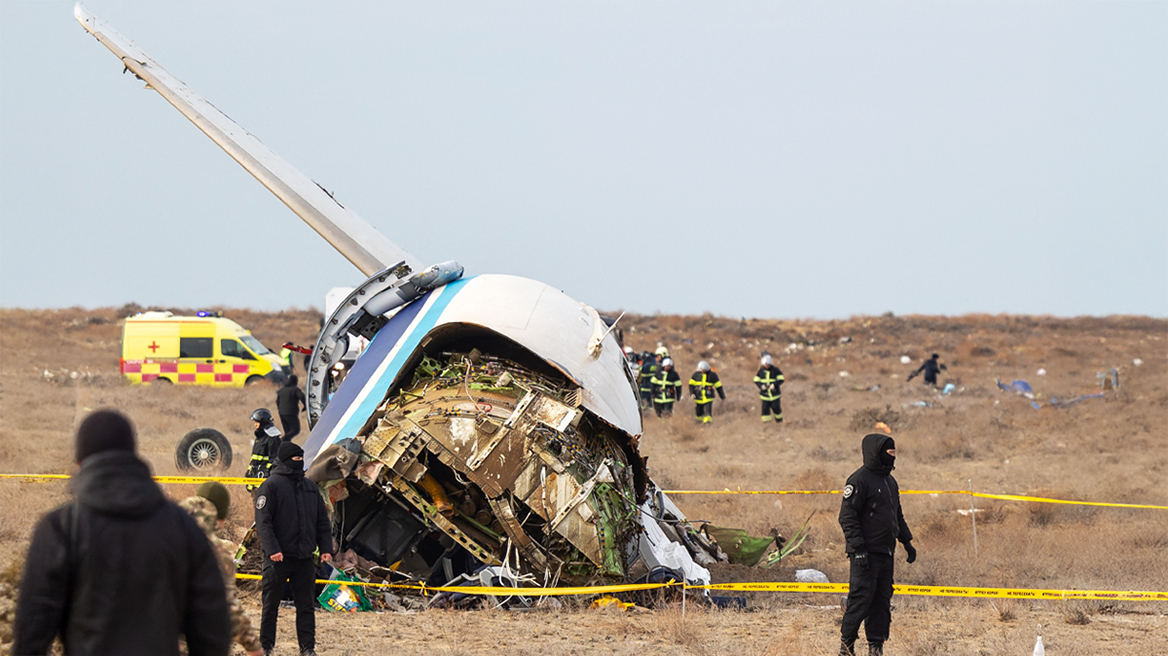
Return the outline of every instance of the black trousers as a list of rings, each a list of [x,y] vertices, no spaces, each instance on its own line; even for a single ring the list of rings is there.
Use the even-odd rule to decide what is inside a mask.
[[[771,401],[765,399],[761,400],[761,415],[763,421],[770,421],[772,413],[775,421],[782,422],[783,416],[781,406],[781,396]]]
[[[893,557],[887,554],[869,553],[869,567],[865,569],[856,565],[853,558],[850,569],[849,591],[847,599],[847,607],[842,621],[841,637],[844,642],[853,642],[858,636],[860,623],[864,622],[866,639],[870,643],[877,642],[882,643],[888,639],[891,619],[890,609],[893,592]]]
[[[672,415],[674,402],[671,401],[663,403],[655,400],[653,404],[655,412],[658,417],[667,417]]]
[[[712,417],[712,413],[713,401],[705,403],[695,403],[695,417],[699,419]],[[709,419],[706,420],[708,423]]]
[[[298,413],[294,414],[281,414],[279,415],[284,431],[283,441],[290,441],[300,433],[301,425]]]
[[[265,557],[262,572],[262,612],[260,630],[260,642],[264,649],[270,649],[275,645],[278,612],[285,581],[289,582],[293,591],[296,614],[296,629],[300,651],[315,650],[315,618],[314,613],[315,565],[312,557],[300,559],[285,558],[283,562],[274,562]]]

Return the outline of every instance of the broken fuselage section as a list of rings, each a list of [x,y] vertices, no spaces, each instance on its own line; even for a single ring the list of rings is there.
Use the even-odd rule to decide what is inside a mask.
[[[349,466],[318,478],[333,504],[340,546],[386,568],[396,563],[420,576],[433,566],[434,549],[422,542],[435,528],[484,565],[499,565],[517,557],[521,570],[562,581],[627,578],[638,557],[641,515],[649,483],[645,465],[636,448],[641,429],[635,394],[621,350],[595,311],[538,282],[509,276],[480,276],[431,291],[381,325],[367,349],[328,403],[305,449],[325,462],[342,449],[358,453]],[[507,298],[527,298],[526,307],[507,308],[520,314],[500,314],[497,307],[469,322],[483,307],[484,293],[499,286],[507,289]],[[546,333],[539,324],[552,321],[579,329]],[[378,343],[382,336],[395,340],[392,349]],[[434,325],[426,330],[427,318],[438,312]],[[351,410],[369,408],[364,418]],[[399,333],[394,323],[410,323]]]

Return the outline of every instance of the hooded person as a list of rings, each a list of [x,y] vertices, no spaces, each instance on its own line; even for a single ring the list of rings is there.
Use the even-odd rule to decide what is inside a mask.
[[[213,549],[195,520],[165,496],[152,477],[148,465],[137,457],[134,426],[118,411],[102,409],[83,419],[76,434],[75,459],[80,467],[69,483],[73,500],[45,514],[36,524],[26,560],[14,624],[13,654],[46,654],[57,637],[69,655],[110,654],[178,656],[179,635],[185,635],[190,655],[227,655],[230,648],[230,623],[225,587]]]
[[[850,560],[850,578],[847,605],[841,627],[841,656],[853,656],[860,623],[864,624],[870,656],[881,656],[883,644],[889,637],[891,598],[893,593],[894,557],[897,540],[902,543],[907,554],[907,563],[915,562],[917,551],[911,544],[912,535],[901,510],[898,485],[892,474],[896,457],[895,442],[890,435],[871,432],[862,439],[863,465],[848,478],[843,491],[839,521],[846,543],[846,550]]]
[[[256,529],[265,555],[262,568],[262,613],[259,639],[265,652],[271,651],[275,643],[279,606],[285,582],[291,585],[296,612],[296,629],[301,654],[314,654],[315,642],[314,592],[315,570],[314,554],[319,553],[322,561],[328,562],[334,550],[328,511],[315,483],[304,476],[303,448],[291,442],[282,442],[277,449],[277,463],[270,475],[260,486],[255,497]]]

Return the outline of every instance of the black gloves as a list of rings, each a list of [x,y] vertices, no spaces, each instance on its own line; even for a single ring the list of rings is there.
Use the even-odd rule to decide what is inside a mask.
[[[869,568],[869,555],[867,551],[857,551],[852,556],[854,564],[865,570]]]
[[[903,545],[906,552],[907,556],[906,562],[911,564],[916,560],[917,556],[917,551],[911,544],[911,542],[904,542]]]

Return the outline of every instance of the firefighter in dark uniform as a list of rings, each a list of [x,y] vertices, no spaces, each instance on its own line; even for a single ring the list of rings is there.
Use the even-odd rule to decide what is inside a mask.
[[[280,431],[275,427],[271,412],[263,407],[254,411],[250,417],[255,425],[253,449],[248,469],[244,475],[248,478],[267,478],[274,463],[281,440]],[[259,486],[247,485],[248,491],[253,491]]]
[[[653,394],[652,379],[660,370],[660,361],[658,357],[645,351],[642,355],[643,361],[640,370],[640,377],[639,388],[641,400],[640,406],[642,411],[648,410],[653,404]]]
[[[262,606],[260,641],[266,653],[270,652],[275,643],[278,613],[285,582],[291,584],[296,612],[296,630],[301,656],[314,654],[315,642],[314,596],[315,570],[314,554],[318,551],[323,562],[331,560],[333,545],[329,515],[317,485],[304,477],[303,449],[292,442],[283,442],[278,449],[278,462],[269,478],[260,486],[255,499],[256,528],[265,557],[262,568]]]
[[[682,383],[679,375],[673,368],[673,361],[669,358],[665,358],[662,362],[660,371],[651,379],[654,409],[657,416],[662,417],[672,416],[673,403],[680,399],[681,395]]]
[[[715,393],[724,401],[726,397],[717,373],[712,371],[710,365],[705,361],[699,361],[697,370],[691,378],[688,384],[690,393],[695,402],[695,415],[698,422],[705,424],[712,423],[712,410]]]
[[[853,656],[860,623],[864,623],[870,656],[882,656],[883,643],[889,636],[891,599],[893,594],[894,554],[897,540],[902,543],[907,554],[906,563],[915,562],[917,551],[911,544],[912,536],[901,511],[898,484],[891,474],[895,460],[895,444],[893,438],[885,434],[871,433],[862,439],[863,465],[848,478],[843,493],[839,521],[846,540],[846,550],[850,559],[850,578],[847,604],[841,627],[841,656]]]
[[[783,416],[781,406],[781,386],[785,379],[782,372],[773,363],[773,359],[768,353],[761,358],[761,367],[754,378],[754,382],[759,390],[761,405],[761,421],[768,422],[773,420],[777,423],[783,422]]]
[[[923,372],[924,374],[924,383],[933,386],[937,386],[937,376],[940,371],[948,370],[944,364],[939,363],[939,354],[933,353],[930,359],[925,361],[919,368],[908,376],[907,381],[911,381],[914,377]]]

